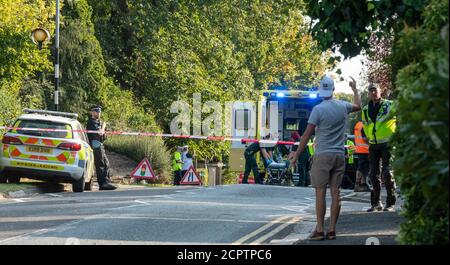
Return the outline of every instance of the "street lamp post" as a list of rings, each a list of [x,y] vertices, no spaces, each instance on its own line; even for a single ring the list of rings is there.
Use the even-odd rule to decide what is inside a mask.
[[[54,72],[55,82],[55,91],[54,98],[55,110],[58,111],[59,99],[59,23],[59,0],[56,0],[56,14],[55,18],[56,22],[55,39],[55,61],[54,68],[55,74]]]
[[[50,34],[46,29],[40,28],[36,28],[36,29],[32,31],[31,36],[33,42],[38,45],[38,49],[41,50],[44,43],[47,43],[50,39]]]
[[[32,31],[31,36],[32,41],[36,44],[38,45],[38,49],[41,50],[42,50],[43,44],[49,42],[50,38],[50,34],[46,29],[40,28],[36,28],[36,29]],[[45,77],[44,72],[40,72],[40,74],[41,82],[44,83]]]
[[[56,13],[55,18],[56,26],[55,33],[54,68],[54,81],[55,85],[54,98],[55,110],[58,111],[59,101],[59,27],[60,21],[59,17],[59,13],[60,0],[56,0]],[[47,30],[40,28],[34,29],[31,34],[31,37],[34,43],[38,44],[39,51],[42,49],[42,45],[50,40],[50,35]]]

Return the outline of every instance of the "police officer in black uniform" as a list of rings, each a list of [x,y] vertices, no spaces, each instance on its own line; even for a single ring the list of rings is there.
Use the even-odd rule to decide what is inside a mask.
[[[260,151],[260,146],[258,142],[255,142],[251,144],[245,149],[244,155],[245,161],[245,169],[243,178],[242,183],[244,184],[248,184],[248,177],[252,170],[253,172],[254,177],[255,183],[261,184],[261,181],[259,177],[258,165],[255,157],[256,153]]]
[[[101,106],[93,106],[90,113],[90,117],[87,123],[86,129],[96,131],[102,131],[103,133],[88,133],[88,137],[90,144],[94,151],[94,160],[96,171],[97,178],[100,190],[115,190],[117,187],[111,184],[110,178],[109,163],[104,149],[103,142],[106,137],[104,133],[105,125],[105,124],[100,121],[101,110]]]

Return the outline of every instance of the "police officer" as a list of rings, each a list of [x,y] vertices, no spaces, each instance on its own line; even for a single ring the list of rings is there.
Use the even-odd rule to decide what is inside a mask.
[[[396,108],[394,102],[387,100],[381,98],[381,93],[380,88],[376,85],[372,84],[368,87],[370,99],[369,104],[364,107],[362,111],[362,121],[364,126],[364,130],[369,141],[369,165],[370,163],[369,178],[373,187],[371,194],[371,207],[368,212],[383,210],[386,211],[395,211],[394,207],[396,199],[395,192],[395,182],[393,177],[390,172],[390,166],[391,150],[389,143],[391,137],[395,131],[396,127]],[[381,175],[384,181],[387,193],[386,204],[384,210],[380,196],[381,187],[380,168],[380,159],[382,163]]]
[[[256,183],[260,184],[261,182],[259,178],[259,174],[257,160],[256,162],[255,154],[260,151],[260,146],[258,142],[253,142],[255,143],[252,143],[246,148],[244,152],[245,164],[245,168],[244,175],[242,180],[242,184],[248,184],[248,175],[249,177],[251,171],[253,171],[254,178]]]
[[[182,168],[183,162],[182,155],[183,147],[177,147],[176,151],[174,153],[172,164],[173,171],[174,177],[174,185],[180,185],[180,182],[183,176],[182,175]]]
[[[100,121],[101,111],[102,110],[100,106],[93,106],[90,111],[90,117],[88,120],[86,128],[88,130],[96,131],[100,131],[100,133],[88,133],[88,137],[90,144],[93,149],[94,153],[94,162],[96,170],[96,175],[100,190],[115,190],[117,187],[111,184],[109,166],[109,162],[104,149],[103,142],[106,138],[104,131],[106,127],[106,124]]]
[[[296,186],[304,186],[304,187],[308,186],[309,180],[310,179],[309,172],[309,161],[310,157],[309,150],[305,149],[300,155],[298,159],[299,181],[298,185]],[[295,146],[295,150],[293,149],[295,152],[298,146]],[[301,136],[300,135],[299,140],[301,140]]]

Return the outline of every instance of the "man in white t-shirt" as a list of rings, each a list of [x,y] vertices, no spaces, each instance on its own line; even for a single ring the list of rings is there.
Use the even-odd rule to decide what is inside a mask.
[[[334,82],[330,76],[326,75],[322,79],[320,83],[318,92],[323,101],[314,107],[309,118],[307,127],[303,135],[299,146],[295,153],[291,155],[291,166],[293,166],[301,153],[305,148],[312,134],[315,130],[315,140],[316,146],[311,169],[310,171],[311,183],[316,192],[316,211],[317,223],[316,228],[309,238],[311,240],[336,239],[335,229],[340,210],[340,187],[345,169],[345,162],[344,135],[349,113],[361,110],[361,101],[356,86],[356,82],[353,78],[349,84],[354,93],[353,104],[333,98]],[[332,200],[331,207],[331,215],[329,229],[325,237],[324,228],[324,219],[326,211],[326,202],[325,198],[327,185],[330,186]]]

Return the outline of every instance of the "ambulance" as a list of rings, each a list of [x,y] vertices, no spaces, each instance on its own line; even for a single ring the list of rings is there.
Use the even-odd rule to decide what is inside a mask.
[[[308,119],[310,115],[312,108],[322,101],[318,94],[317,88],[304,89],[300,90],[285,89],[269,90],[261,91],[257,102],[237,102],[232,105],[231,132],[233,138],[237,138],[256,139],[260,140],[265,136],[270,134],[272,140],[286,141],[290,139],[293,132],[297,132],[301,135],[306,128]],[[244,172],[245,161],[243,154],[247,144],[237,141],[233,141],[231,146],[229,166],[231,171],[236,172]]]
[[[77,119],[79,114],[50,111],[25,109],[23,114],[15,121],[12,128],[3,135],[0,147],[0,182],[19,183],[21,178],[27,178],[60,183],[72,183],[73,192],[81,192],[92,189],[93,179],[95,169],[93,151],[89,144],[87,136],[83,127]]]

